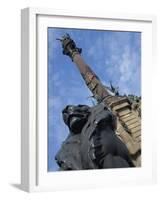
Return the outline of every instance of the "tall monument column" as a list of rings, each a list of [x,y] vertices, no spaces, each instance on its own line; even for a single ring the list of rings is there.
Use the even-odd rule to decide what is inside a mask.
[[[86,84],[93,94],[95,99],[99,102],[103,101],[106,97],[110,95],[103,85],[99,79],[89,66],[86,64],[81,55],[82,49],[76,47],[76,46],[75,42],[71,39],[69,35],[68,34],[61,39],[59,39],[62,43],[63,50],[63,54],[69,56],[72,60],[77,66],[82,76],[86,83]]]

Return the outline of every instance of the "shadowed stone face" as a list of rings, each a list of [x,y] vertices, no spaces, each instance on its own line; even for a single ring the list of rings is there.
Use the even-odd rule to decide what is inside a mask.
[[[65,123],[69,128],[70,130],[73,134],[77,134],[80,133],[83,127],[87,121],[90,111],[90,107],[85,105],[79,105],[77,106],[69,105],[62,111],[63,119]]]

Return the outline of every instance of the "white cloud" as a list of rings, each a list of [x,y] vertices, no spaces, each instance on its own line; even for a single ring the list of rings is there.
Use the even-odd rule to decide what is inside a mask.
[[[120,72],[120,81],[121,81],[125,82],[130,80],[131,78],[132,73],[133,69],[132,70],[133,65],[129,50],[129,47],[126,46],[122,55],[122,58],[121,59],[119,68]]]

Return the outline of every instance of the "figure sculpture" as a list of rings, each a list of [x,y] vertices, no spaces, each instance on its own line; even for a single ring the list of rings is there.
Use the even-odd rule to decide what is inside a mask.
[[[102,104],[98,104],[97,106],[91,107],[84,105],[80,105],[76,106],[68,105],[62,112],[64,123],[68,126],[70,133],[57,154],[56,157],[57,162],[60,167],[60,170],[71,170],[92,169],[115,168],[134,167],[127,148],[123,142],[117,137],[115,133],[116,129],[116,117]]]

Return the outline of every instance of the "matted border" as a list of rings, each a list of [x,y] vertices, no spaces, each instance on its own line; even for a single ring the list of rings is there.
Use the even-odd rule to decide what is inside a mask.
[[[147,16],[103,13],[94,13],[74,11],[67,11],[37,8],[27,8],[22,10],[21,30],[22,32],[21,43],[22,47],[21,66],[22,64],[21,79],[22,86],[21,89],[22,99],[21,110],[22,114],[21,131],[22,135],[21,144],[21,185],[23,190],[30,191],[51,191],[57,189],[66,189],[83,188],[105,186],[110,185],[127,184],[151,183],[155,181],[156,174],[155,173],[155,157],[153,139],[151,142],[150,152],[154,155],[149,155],[149,161],[152,161],[152,165],[147,169],[149,174],[144,177],[141,176],[143,172],[139,172],[140,176],[135,181],[134,177],[130,180],[127,175],[127,169],[116,170],[102,170],[101,171],[96,170],[65,172],[57,172],[49,173],[45,175],[42,166],[41,156],[45,155],[42,148],[41,129],[38,122],[38,118],[42,116],[39,106],[38,100],[40,97],[40,104],[45,101],[39,96],[38,87],[39,85],[43,86],[43,82],[41,77],[44,71],[45,67],[41,67],[38,58],[43,44],[39,45],[39,40],[37,36],[38,31],[42,32],[41,38],[44,32],[39,30],[44,26],[39,26],[37,18],[41,16],[45,16],[45,18],[52,17],[65,19],[68,18],[73,19],[76,21],[87,20],[91,20],[98,23],[98,21],[104,21],[105,24],[108,19],[112,22],[126,22],[127,24],[134,23],[146,23],[151,24],[151,38],[149,38],[150,49],[147,55],[149,55],[146,62],[147,66],[147,76],[146,83],[148,80],[149,74],[152,70],[152,64],[155,56],[156,36],[155,37],[156,20],[154,16],[146,15]],[[109,182],[109,172],[113,175],[114,180]],[[45,28],[52,24],[47,22],[43,21]],[[124,179],[116,179],[116,176],[124,177]],[[45,63],[45,61],[41,59],[41,65]],[[143,88],[146,92],[147,85]],[[145,102],[150,104],[150,99]],[[133,174],[136,169],[134,171],[128,172],[129,173]],[[147,124],[146,130],[150,128]],[[64,26],[62,21],[60,26]],[[39,68],[44,70],[39,72]],[[88,180],[83,179],[88,176]],[[147,114],[146,109],[144,114]],[[153,136],[155,140],[154,133]],[[57,182],[61,179],[61,181]]]

